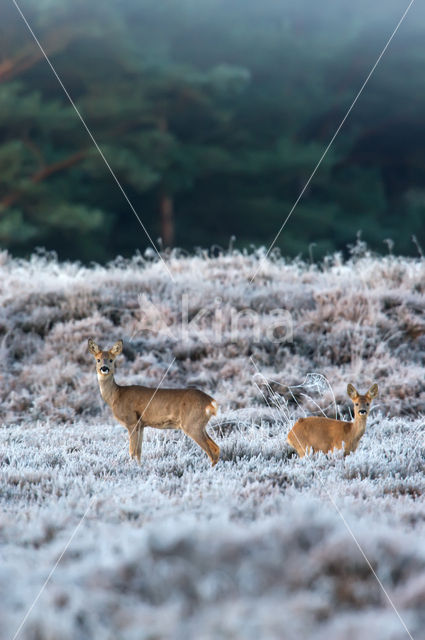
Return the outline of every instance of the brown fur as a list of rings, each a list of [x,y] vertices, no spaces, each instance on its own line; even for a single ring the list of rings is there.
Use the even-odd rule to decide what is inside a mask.
[[[287,441],[297,452],[301,458],[310,450],[314,452],[321,451],[326,453],[335,449],[344,449],[345,456],[355,451],[361,438],[365,431],[367,419],[372,401],[378,394],[378,388],[375,383],[366,394],[360,395],[351,383],[347,388],[347,393],[354,403],[354,420],[350,422],[321,417],[314,417],[300,418],[295,424],[288,435]]]
[[[114,377],[114,368],[115,358],[122,352],[122,341],[117,342],[110,350],[102,351],[93,340],[89,339],[89,350],[96,358],[96,367],[101,395],[110,407],[115,418],[128,429],[130,456],[140,461],[144,427],[148,426],[159,429],[171,428],[180,429],[195,441],[208,455],[213,466],[218,462],[220,451],[219,447],[209,436],[205,430],[211,415],[217,414],[218,405],[212,397],[199,390],[190,388],[182,389],[154,389],[137,385],[121,386],[116,383]],[[104,367],[109,368],[107,373],[101,372]]]

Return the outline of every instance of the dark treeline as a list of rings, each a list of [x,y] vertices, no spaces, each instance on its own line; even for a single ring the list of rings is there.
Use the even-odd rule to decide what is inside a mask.
[[[161,236],[164,246],[227,246],[233,234],[239,246],[270,244],[408,3],[397,0],[374,3],[364,0],[317,3],[312,0],[140,0],[116,2],[69,0],[24,1],[20,5],[154,240]],[[104,261],[120,253],[126,255],[145,249],[149,242],[11,2],[4,2],[0,13],[0,245],[21,256],[40,246],[56,250],[61,258]],[[390,238],[396,253],[417,254],[412,235],[425,246],[425,85],[424,10],[414,5],[279,239],[278,245],[286,255],[307,254],[313,243],[315,258],[353,242],[359,229],[371,247],[381,252]]]

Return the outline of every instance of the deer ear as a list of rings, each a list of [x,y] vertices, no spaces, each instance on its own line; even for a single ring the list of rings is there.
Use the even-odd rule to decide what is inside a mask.
[[[118,340],[110,350],[110,352],[113,356],[117,356],[120,354],[121,354],[123,348],[123,344],[122,340]]]
[[[368,391],[367,394],[370,398],[371,399],[375,398],[378,394],[378,386],[376,383],[372,385]]]
[[[97,344],[96,344],[92,338],[89,338],[88,341],[88,348],[89,352],[95,355],[101,351],[101,350]]]
[[[347,387],[347,393],[350,398],[354,400],[354,399],[358,397],[359,394],[358,393],[354,386],[352,384],[348,384]]]

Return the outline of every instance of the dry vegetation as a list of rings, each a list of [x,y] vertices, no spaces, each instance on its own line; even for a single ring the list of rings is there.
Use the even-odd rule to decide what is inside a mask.
[[[0,253],[1,448],[0,591],[0,638],[11,638],[84,514],[84,519],[18,637],[27,640],[209,639],[398,639],[409,637],[348,531],[353,532],[415,640],[425,638],[425,582],[424,433],[425,261],[373,257],[358,246],[348,263],[335,255],[319,268],[298,261],[266,260],[251,285],[260,255],[225,254],[215,258],[172,255],[167,258],[174,283],[160,263],[140,257],[103,268],[57,263],[47,255],[20,262]],[[222,450],[222,459],[214,470],[195,444],[178,432],[146,430],[141,468],[129,460],[126,435],[101,401],[87,342],[89,335],[106,347],[121,337],[126,344],[116,377],[119,382],[157,385],[171,363],[166,386],[194,385],[215,396],[222,409],[210,428]],[[357,452],[345,459],[340,455],[296,458],[286,444],[286,435],[296,416],[325,408],[328,416],[348,416],[349,404],[344,391],[349,380],[362,390],[376,380],[382,391]],[[286,311],[285,324],[269,336],[278,309]],[[193,323],[182,333],[186,313]]]

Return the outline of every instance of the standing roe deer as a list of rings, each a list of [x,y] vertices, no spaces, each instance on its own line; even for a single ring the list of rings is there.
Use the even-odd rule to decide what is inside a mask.
[[[121,386],[116,383],[114,377],[114,365],[116,357],[122,352],[123,344],[120,339],[110,350],[103,351],[91,338],[87,341],[89,350],[95,357],[97,376],[102,397],[111,408],[114,417],[126,427],[129,432],[129,449],[131,458],[136,458],[140,462],[144,427],[148,426],[159,429],[172,428],[180,429],[189,436],[208,454],[213,466],[218,462],[220,450],[218,445],[210,438],[206,431],[206,426],[211,416],[217,413],[218,406],[215,400],[204,392],[193,388],[179,389],[154,389],[137,385]]]
[[[378,385],[374,383],[365,395],[360,395],[352,384],[348,384],[347,389],[348,396],[354,401],[354,420],[350,422],[318,416],[314,417],[300,418],[295,424],[288,435],[287,441],[297,452],[300,457],[304,456],[309,449],[326,453],[336,448],[340,450],[344,446],[344,455],[355,451],[361,438],[365,432],[367,419],[372,401],[378,394]]]

